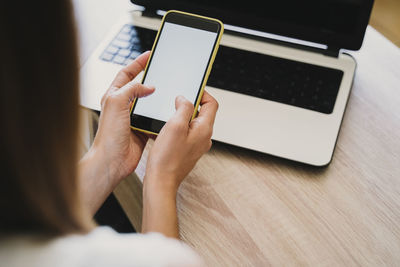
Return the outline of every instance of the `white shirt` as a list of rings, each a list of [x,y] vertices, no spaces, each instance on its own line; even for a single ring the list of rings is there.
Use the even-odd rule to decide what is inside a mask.
[[[109,227],[98,227],[86,235],[77,235],[77,234],[56,238],[50,240],[32,236],[21,236],[0,240],[0,267],[20,267],[24,266],[37,267],[53,267],[57,266],[62,267],[102,267],[111,266],[115,267],[146,266],[203,266],[203,263],[199,256],[188,246],[179,240],[168,238],[158,233],[140,234],[119,234]]]

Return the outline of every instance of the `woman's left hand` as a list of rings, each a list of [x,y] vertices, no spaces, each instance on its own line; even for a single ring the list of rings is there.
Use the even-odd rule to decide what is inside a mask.
[[[105,168],[110,183],[115,186],[124,178],[133,172],[136,168],[141,157],[143,150],[148,139],[147,135],[136,131],[132,131],[130,127],[130,108],[135,97],[143,97],[153,93],[155,89],[151,87],[147,87],[139,83],[132,81],[145,67],[149,57],[149,52],[146,52],[120,71],[103,97],[101,101],[101,112],[98,129],[93,145],[89,153],[95,153],[96,157]]]

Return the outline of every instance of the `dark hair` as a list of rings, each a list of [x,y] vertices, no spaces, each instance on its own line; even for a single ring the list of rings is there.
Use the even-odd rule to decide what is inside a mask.
[[[52,234],[63,234],[87,229],[77,187],[77,173],[78,151],[77,143],[79,123],[78,108],[78,58],[72,6],[68,0],[51,1],[3,1],[0,13],[0,30],[2,37],[0,44],[1,56],[0,87],[0,143],[1,147],[0,158],[0,230],[1,234],[30,231]]]

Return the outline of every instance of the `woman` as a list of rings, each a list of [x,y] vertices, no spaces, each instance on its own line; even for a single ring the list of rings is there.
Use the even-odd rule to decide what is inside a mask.
[[[179,185],[198,160],[211,146],[211,135],[218,104],[208,93],[204,94],[199,115],[189,124],[194,105],[182,97],[176,97],[176,113],[166,124],[155,141],[148,158],[143,190],[143,234],[119,234],[106,227],[96,227],[92,220],[93,215],[107,197],[124,178],[135,170],[148,138],[146,135],[130,130],[129,121],[130,98],[147,96],[156,90],[131,81],[143,69],[150,53],[144,53],[131,64],[120,71],[102,99],[102,109],[98,130],[93,144],[88,153],[79,161],[77,157],[78,122],[78,64],[71,4],[66,0],[60,1],[27,1],[22,8],[10,1],[3,3],[0,16],[0,24],[2,36],[1,49],[3,53],[0,78],[1,93],[0,114],[1,173],[0,186],[0,266],[151,266],[168,265],[197,266],[203,263],[195,252],[178,240],[178,226],[176,210],[176,196]]]

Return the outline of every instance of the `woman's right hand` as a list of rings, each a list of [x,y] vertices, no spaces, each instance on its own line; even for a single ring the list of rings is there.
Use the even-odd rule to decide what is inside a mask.
[[[217,101],[210,95],[205,91],[202,99],[200,112],[196,118],[190,121],[194,111],[194,105],[182,97],[177,97],[175,101],[176,111],[174,115],[164,126],[155,141],[147,161],[146,173],[144,178],[143,201],[142,232],[159,232],[169,237],[179,238],[179,232],[176,205],[176,197],[178,188],[180,184],[186,176],[193,168],[201,156],[210,149],[212,144],[211,139],[214,121],[218,107]]]
[[[217,101],[209,94],[205,91],[202,98],[200,111],[197,117],[190,122],[192,116],[194,111],[194,105],[182,96],[178,96],[175,101],[176,112],[172,118],[167,122],[156,139],[151,151],[147,163],[146,172],[144,184],[154,186],[176,193],[180,184],[187,175],[193,168],[200,157],[210,149],[212,144],[211,138],[212,134],[214,121],[218,107]]]

